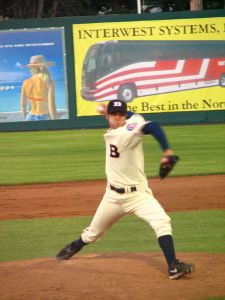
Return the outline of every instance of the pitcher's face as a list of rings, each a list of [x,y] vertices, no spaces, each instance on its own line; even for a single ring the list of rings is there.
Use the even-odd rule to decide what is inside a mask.
[[[127,114],[125,114],[119,111],[115,111],[117,112],[114,112],[110,114],[108,114],[108,120],[110,127],[110,128],[115,129],[116,129],[125,125],[127,116]]]

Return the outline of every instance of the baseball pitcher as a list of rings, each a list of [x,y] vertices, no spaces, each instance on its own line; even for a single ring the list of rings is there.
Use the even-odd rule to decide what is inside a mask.
[[[147,135],[153,135],[160,145],[163,151],[162,159],[160,163],[159,174],[161,179],[165,178],[174,167],[180,157],[175,155],[170,148],[166,136],[158,123],[154,122],[145,121],[141,115],[128,112],[126,103],[119,100],[110,101],[108,105],[100,104],[98,110],[101,114],[105,115],[108,120],[110,127],[104,135],[106,147],[106,166],[107,184],[105,193],[89,227],[85,228],[81,234],[80,238],[71,243],[62,249],[55,257],[56,260],[67,260],[79,251],[86,245],[94,242],[103,236],[106,231],[118,220],[125,215],[129,213],[133,213],[148,223],[154,231],[164,255],[168,266],[168,274],[170,279],[177,279],[185,275],[194,271],[194,265],[179,261],[176,257],[173,240],[170,217],[166,213],[163,208],[155,198],[149,186],[144,170],[144,157],[142,145],[143,138]]]

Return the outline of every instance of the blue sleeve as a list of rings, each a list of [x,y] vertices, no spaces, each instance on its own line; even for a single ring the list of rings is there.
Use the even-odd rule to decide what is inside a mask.
[[[145,134],[152,134],[159,143],[161,146],[163,150],[169,149],[169,145],[167,140],[165,134],[157,122],[149,122],[143,127],[142,132]]]
[[[130,111],[127,111],[127,119],[128,119],[134,115],[134,113]]]

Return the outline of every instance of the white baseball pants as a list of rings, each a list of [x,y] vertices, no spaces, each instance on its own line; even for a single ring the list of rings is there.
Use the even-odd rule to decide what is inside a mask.
[[[171,221],[170,218],[159,203],[154,197],[150,188],[144,186],[137,187],[137,191],[121,194],[111,190],[108,184],[106,191],[100,204],[92,220],[90,226],[83,230],[81,235],[82,239],[86,243],[90,243],[94,242],[103,236],[106,231],[117,221],[124,215],[129,213],[133,213],[148,223],[152,227],[156,234],[157,238],[164,235],[172,235]]]

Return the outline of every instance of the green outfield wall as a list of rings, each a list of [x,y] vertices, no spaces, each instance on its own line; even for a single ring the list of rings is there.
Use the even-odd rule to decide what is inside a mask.
[[[99,100],[88,101],[83,99],[80,92],[82,83],[82,70],[85,54],[92,45],[117,40],[142,40],[166,42],[177,41],[184,42],[192,39],[197,45],[199,41],[225,42],[225,10],[211,10],[209,11],[192,11],[150,14],[109,15],[105,16],[75,17],[14,20],[0,22],[0,58],[3,66],[9,58],[3,57],[11,53],[13,59],[18,58],[13,63],[16,70],[0,69],[0,132],[15,131],[94,128],[101,127],[107,127],[107,122],[104,117],[97,114],[95,108]],[[225,89],[222,82],[223,77],[218,78],[220,86],[211,86],[213,80],[206,74],[205,85],[195,89],[186,87],[181,91],[174,91],[160,92],[160,87],[154,86],[154,95],[141,96],[128,104],[130,110],[142,113],[146,119],[158,121],[163,125],[172,125],[222,123],[225,121]],[[44,49],[46,57],[50,53],[54,60],[61,59],[63,68],[57,70],[58,85],[62,87],[55,96],[64,100],[59,99],[58,119],[54,120],[34,121],[27,122],[22,119],[22,114],[19,106],[20,100],[19,95],[24,73],[29,71],[23,68],[22,63],[27,53],[27,61],[33,55],[38,54],[39,49]],[[38,35],[41,31],[49,37],[49,44],[38,40],[34,43],[27,43],[20,39],[25,32],[31,38],[33,33]],[[62,59],[58,56],[57,52],[51,52],[57,42],[51,43],[51,32],[56,33],[59,28],[61,44],[57,46]],[[216,60],[219,67],[225,71],[225,51],[224,56]],[[210,64],[209,58],[205,57],[205,64]],[[205,72],[202,66],[198,74]],[[7,40],[12,35],[14,42]],[[198,78],[194,83],[199,84]],[[17,102],[14,107],[15,96]],[[131,55],[128,51],[127,56]],[[12,81],[9,76],[13,77]]]

